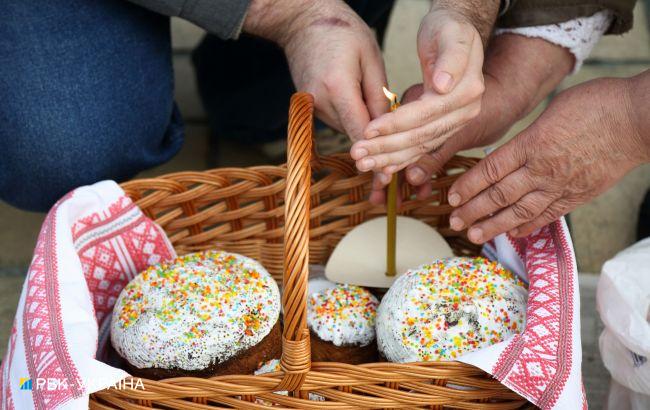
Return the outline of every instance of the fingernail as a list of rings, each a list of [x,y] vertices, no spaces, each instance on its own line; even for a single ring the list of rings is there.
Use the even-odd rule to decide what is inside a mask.
[[[464,224],[463,220],[458,217],[452,216],[450,219],[450,227],[452,230],[459,231],[463,229],[464,228]]]
[[[356,158],[354,159],[360,159],[366,157],[369,153],[367,149],[363,148],[358,148],[355,150]]]
[[[471,228],[468,233],[468,238],[474,243],[478,243],[476,244],[482,243],[483,237],[483,232],[481,228]]]
[[[449,91],[452,85],[453,79],[451,75],[447,72],[441,71],[436,74],[434,80],[435,85],[440,91],[445,92]]]
[[[375,129],[371,130],[366,133],[366,138],[374,138],[378,136],[379,135],[379,131]]]
[[[414,167],[408,171],[408,177],[410,181],[410,182],[418,184],[419,183],[423,182],[425,175],[424,171],[420,168],[418,167]]]
[[[360,163],[360,166],[363,171],[366,171],[373,168],[375,165],[375,160],[371,158],[366,158],[368,157],[364,158],[363,158]]]
[[[459,194],[454,192],[455,193],[450,193],[448,197],[448,201],[450,205],[455,207],[459,205],[460,205],[461,199],[460,195]]]
[[[391,178],[391,177],[383,173],[379,173],[378,176],[379,174],[378,178],[379,178],[381,183],[384,184],[384,185],[389,183]]]

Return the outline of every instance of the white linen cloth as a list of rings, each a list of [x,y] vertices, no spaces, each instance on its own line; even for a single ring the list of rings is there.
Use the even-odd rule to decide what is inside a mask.
[[[563,218],[523,238],[514,239],[504,233],[484,246],[483,254],[493,260],[497,260],[529,284],[529,293],[525,331],[505,341],[462,356],[458,360],[478,367],[491,374],[505,385],[542,409],[587,409],[587,403],[582,381],[581,366],[582,358],[580,328],[580,304],[577,266],[570,235]]]
[[[79,188],[60,200],[49,213],[42,227],[20,299],[9,343],[0,374],[1,409],[87,409],[89,393],[119,383],[128,373],[99,361],[108,338],[110,313],[119,293],[132,277],[147,266],[175,258],[175,253],[162,229],[145,216],[113,181],[104,181],[91,186]],[[478,367],[493,375],[507,386],[543,409],[570,409],[587,408],[582,384],[578,281],[573,248],[565,222],[561,219],[523,239],[513,239],[503,234],[484,247],[484,255],[498,260],[529,283],[527,322],[524,332],[506,341],[463,356],[460,360]]]
[[[175,258],[175,253],[162,229],[145,216],[113,181],[105,181],[90,186],[78,188],[57,202],[49,212],[42,226],[29,270],[23,288],[0,375],[1,409],[88,409],[89,393],[114,385],[127,376],[126,372],[108,365],[98,360],[107,341],[112,308],[119,293],[134,275],[149,265]]]

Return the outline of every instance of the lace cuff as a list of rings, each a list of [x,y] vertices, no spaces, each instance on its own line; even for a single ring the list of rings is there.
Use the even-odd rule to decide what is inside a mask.
[[[573,74],[581,68],[582,64],[613,21],[613,13],[607,9],[596,13],[588,17],[581,17],[560,23],[528,27],[510,28],[496,28],[495,35],[507,33],[517,34],[529,37],[540,38],[557,45],[567,48],[575,56],[575,64],[573,70]]]

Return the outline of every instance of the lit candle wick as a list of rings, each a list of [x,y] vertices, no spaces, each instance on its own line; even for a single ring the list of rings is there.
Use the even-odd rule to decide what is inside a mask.
[[[397,100],[397,95],[388,90],[386,87],[382,87],[385,95],[388,99],[390,101],[391,107],[390,106],[391,111],[393,111],[399,107],[399,104]]]

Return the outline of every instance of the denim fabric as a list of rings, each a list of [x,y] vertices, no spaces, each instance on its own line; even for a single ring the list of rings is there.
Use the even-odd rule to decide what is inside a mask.
[[[0,148],[0,199],[20,208],[44,212],[60,197],[73,188],[105,179],[125,180],[142,170],[169,160],[180,148],[183,141],[183,128],[180,116],[174,104],[169,19],[122,0],[3,0],[3,17],[0,21]]]
[[[183,142],[182,120],[173,100],[173,82],[169,25],[169,18],[122,0],[4,0],[0,33],[0,199],[26,210],[45,211],[59,198],[73,188],[106,179],[125,180],[143,170],[169,160],[180,148]],[[284,55],[280,49],[266,41],[246,36],[237,41],[223,41],[209,35],[194,55],[201,92],[213,128],[217,136],[256,142],[285,137],[288,103],[293,87]],[[394,0],[349,0],[350,5],[382,36]]]

